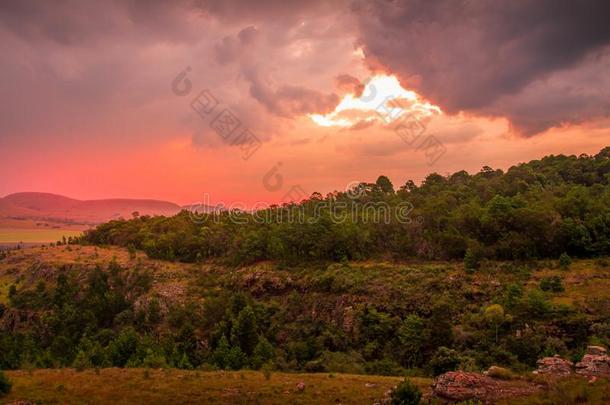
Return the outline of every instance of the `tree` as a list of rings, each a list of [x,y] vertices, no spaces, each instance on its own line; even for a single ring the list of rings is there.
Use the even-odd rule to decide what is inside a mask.
[[[460,359],[457,352],[454,350],[444,346],[440,346],[437,350],[432,358],[429,363],[433,373],[436,376],[444,373],[448,371],[454,371],[458,366],[460,362]]]
[[[398,337],[407,367],[414,367],[418,364],[420,357],[420,351],[426,339],[426,334],[424,328],[424,322],[420,317],[414,314],[411,314],[406,317],[398,331]]]
[[[252,357],[252,365],[254,369],[259,369],[263,364],[267,362],[273,358],[275,354],[273,345],[263,336],[258,338],[258,342],[253,352]]]
[[[384,193],[389,194],[394,193],[394,189],[393,185],[389,179],[389,178],[383,175],[379,176],[376,182],[376,184]]]
[[[493,326],[495,330],[495,343],[498,344],[498,330],[501,325],[508,319],[505,314],[504,309],[500,304],[494,304],[487,307],[484,312],[484,316],[487,322]]]
[[[230,347],[226,336],[222,335],[212,355],[212,359],[213,363],[217,365],[219,368],[223,369],[227,368],[229,361],[230,351]]]
[[[251,355],[258,341],[258,337],[255,313],[250,306],[247,306],[240,311],[234,323],[231,334],[233,344],[237,346],[247,355]]]

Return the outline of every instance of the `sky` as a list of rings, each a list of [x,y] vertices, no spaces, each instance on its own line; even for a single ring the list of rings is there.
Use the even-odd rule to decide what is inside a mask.
[[[50,192],[82,199],[111,198],[156,198],[184,204],[199,202],[252,205],[260,202],[269,204],[301,199],[314,192],[327,193],[386,174],[397,188],[410,179],[419,182],[429,173],[449,174],[463,169],[476,174],[484,165],[502,169],[550,154],[594,154],[610,143],[610,3],[602,0],[564,1],[405,0],[265,1],[212,0],[142,1],[7,1],[0,2],[0,98],[0,196],[22,191]]]

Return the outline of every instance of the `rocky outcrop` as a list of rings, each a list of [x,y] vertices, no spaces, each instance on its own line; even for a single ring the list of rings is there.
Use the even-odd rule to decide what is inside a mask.
[[[599,346],[588,346],[586,350],[585,354],[592,355],[607,355],[607,351],[606,348]]]
[[[556,355],[552,357],[546,357],[538,360],[537,363],[538,367],[533,373],[535,374],[556,377],[565,377],[570,376],[573,372],[573,362],[563,359],[560,356]]]
[[[576,374],[589,378],[589,379],[602,377],[606,378],[610,378],[610,359],[605,348],[598,346],[589,346],[581,361],[576,364]]]
[[[501,399],[530,395],[539,390],[538,386],[522,381],[500,381],[478,373],[458,371],[448,372],[437,377],[433,385],[433,396],[441,399],[455,401],[477,400],[486,403],[494,403]]]

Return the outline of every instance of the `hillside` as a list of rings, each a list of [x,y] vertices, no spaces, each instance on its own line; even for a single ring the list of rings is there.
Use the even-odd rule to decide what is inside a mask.
[[[251,361],[246,357],[227,363],[213,356],[225,333],[230,347],[240,341],[230,337],[243,308],[249,308],[254,333],[243,350],[251,354],[260,333],[274,349],[264,356],[271,357],[280,369],[297,370],[395,374],[406,368],[420,368],[423,373],[431,373],[440,351],[465,367],[482,369],[497,362],[518,369],[531,368],[542,354],[557,353],[577,358],[587,343],[609,344],[610,264],[603,260],[579,260],[562,269],[555,261],[525,263],[487,262],[475,273],[466,272],[461,263],[441,262],[347,262],[342,264],[289,266],[270,263],[234,268],[215,263],[183,264],[147,259],[141,253],[133,254],[124,249],[69,245],[25,249],[10,252],[0,263],[0,301],[5,305],[0,323],[5,340],[15,332],[49,328],[35,315],[52,309],[59,276],[63,289],[88,290],[100,278],[122,304],[115,309],[103,306],[96,297],[91,320],[79,318],[62,321],[98,325],[94,328],[112,328],[114,336],[127,326],[134,327],[137,334],[163,337],[180,333],[184,325],[190,325],[188,334],[199,343],[187,350],[189,363],[219,362],[230,368]],[[78,352],[70,350],[49,363],[44,359],[53,352],[55,336],[30,349],[41,364],[71,364]],[[496,344],[495,329],[486,318],[486,310],[494,304],[501,305],[506,316],[499,324]],[[14,347],[14,355],[0,354],[1,368],[20,367],[23,348]],[[84,325],[78,334],[64,334],[76,351]],[[162,362],[179,364],[183,360],[170,352]],[[87,308],[87,295],[73,298],[83,308]],[[57,334],[70,324],[54,325]],[[23,322],[22,313],[34,323]]]
[[[376,398],[399,380],[368,376],[343,376],[338,373],[401,375],[406,372],[426,378],[451,369],[483,370],[495,363],[522,373],[533,368],[538,357],[555,353],[578,360],[586,343],[609,345],[610,264],[602,260],[575,260],[566,269],[551,261],[525,263],[487,262],[475,273],[466,272],[461,262],[345,262],[340,264],[287,266],[268,262],[236,268],[212,262],[191,264],[149,259],[142,253],[119,248],[69,245],[12,250],[0,262],[0,369],[70,366],[82,367],[152,367],[254,369],[269,367],[273,370],[270,383],[263,379],[263,372],[219,373],[101,369],[101,373],[45,370],[7,373],[14,383],[13,399],[26,398],[54,402],[91,395],[103,403],[108,379],[122,381],[112,389],[126,392],[121,398],[161,403],[184,387],[190,398],[225,398],[229,404],[256,397],[265,403],[282,403],[290,399],[305,403],[362,403],[362,398]],[[553,389],[531,398],[532,403],[541,403],[543,397],[604,388],[566,388],[562,394],[553,382]],[[503,308],[504,317],[497,330],[487,317],[488,309],[495,304]],[[429,392],[430,379],[417,380],[424,393]],[[294,391],[299,380],[306,382],[305,394]],[[154,381],[162,386],[152,392],[146,388]],[[286,372],[327,373],[323,374],[282,374]]]
[[[120,217],[131,218],[132,213],[136,211],[142,215],[173,215],[180,211],[181,207],[173,203],[165,201],[138,199],[113,199],[91,200],[78,200],[54,194],[33,192],[14,193],[0,199],[0,218],[11,218],[49,220],[68,223],[73,222],[89,224],[96,224]]]
[[[578,257],[610,256],[610,146],[592,156],[549,156],[514,166],[505,172],[485,166],[478,173],[470,174],[464,171],[443,175],[431,173],[419,186],[409,179],[396,190],[387,177],[381,175],[375,183],[361,183],[349,190],[330,193],[324,196],[317,192],[301,202],[275,206],[253,213],[237,211],[200,215],[195,221],[186,211],[171,218],[145,218],[105,223],[88,232],[84,240],[88,243],[130,246],[143,250],[151,257],[190,262],[211,258],[220,258],[231,264],[248,264],[263,260],[274,260],[290,263],[374,259],[462,260],[467,256],[473,269],[480,260],[518,260],[557,259],[563,253]]]

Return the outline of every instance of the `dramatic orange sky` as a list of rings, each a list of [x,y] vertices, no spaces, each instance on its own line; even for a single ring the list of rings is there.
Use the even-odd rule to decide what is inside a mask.
[[[388,176],[397,188],[409,179],[420,181],[430,172],[449,173],[463,169],[476,173],[484,165],[505,169],[514,164],[552,154],[595,153],[610,143],[610,27],[607,1],[559,2],[533,1],[497,3],[444,1],[261,1],[89,2],[85,1],[45,2],[28,0],[0,2],[0,42],[2,49],[0,88],[0,196],[19,191],[45,191],[83,199],[119,197],[164,199],[187,205],[208,195],[211,203],[240,201],[249,206],[258,201],[273,203],[344,188],[355,181],[374,181],[380,173]],[[396,129],[401,123],[417,127],[406,136]]]

